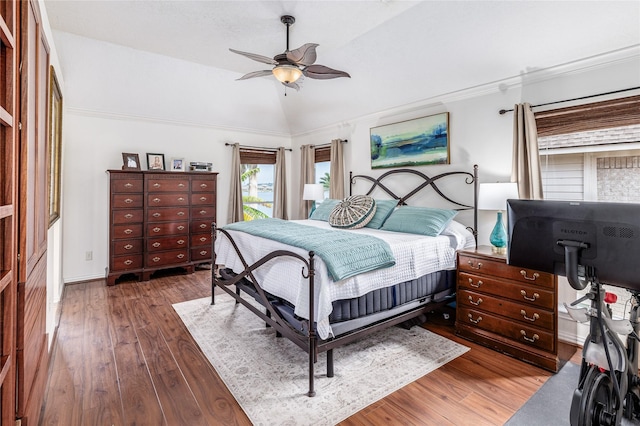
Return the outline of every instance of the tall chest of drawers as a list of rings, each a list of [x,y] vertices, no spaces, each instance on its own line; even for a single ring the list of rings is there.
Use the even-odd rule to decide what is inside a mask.
[[[558,351],[557,302],[557,277],[551,274],[508,265],[505,256],[492,253],[491,247],[481,246],[474,250],[458,251],[456,334],[552,371],[558,371],[559,365]]]
[[[216,216],[216,189],[217,173],[205,173],[142,171],[109,171],[110,179],[110,236],[109,267],[107,275],[107,285],[113,285],[118,278],[125,274],[135,274],[139,279],[148,280],[153,273],[162,269],[180,267],[192,273],[195,265],[212,261],[210,227]]]

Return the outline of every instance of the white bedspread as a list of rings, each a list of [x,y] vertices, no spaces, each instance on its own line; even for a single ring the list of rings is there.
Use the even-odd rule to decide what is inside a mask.
[[[417,278],[436,271],[456,268],[456,250],[475,246],[475,241],[472,234],[462,224],[453,221],[439,237],[432,237],[364,228],[350,231],[372,235],[388,242],[397,263],[391,267],[370,272],[335,282],[328,277],[327,269],[321,258],[315,256],[315,309],[318,335],[324,340],[332,334],[328,318],[332,310],[332,301],[357,297],[374,290]],[[308,280],[302,276],[302,262],[289,257],[272,260],[253,272],[264,290],[270,293],[283,298],[294,305],[296,314],[304,319],[309,319],[308,300]],[[308,254],[305,250],[241,232],[229,231],[249,265],[275,250],[289,250],[307,258]],[[243,271],[244,267],[225,235],[219,234],[216,243],[216,263],[239,273]],[[296,222],[306,225],[332,229],[327,222],[312,220],[301,220]]]

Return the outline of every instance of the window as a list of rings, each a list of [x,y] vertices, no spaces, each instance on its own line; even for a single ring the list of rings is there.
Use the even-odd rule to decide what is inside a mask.
[[[260,150],[254,150],[241,148],[240,153],[243,206],[244,220],[247,221],[262,218],[273,218],[274,187],[276,154],[276,151]]]
[[[536,113],[536,121],[541,162],[544,198],[558,200],[626,202],[640,202],[640,96],[620,99]],[[621,301],[628,299],[628,293],[620,288],[607,286],[607,290],[617,294]],[[622,318],[625,314],[624,302],[613,305],[614,316]]]
[[[330,146],[322,146],[315,149],[315,184],[322,184],[324,189],[324,198],[329,198],[330,178],[330,168],[331,164],[330,157],[331,150]]]

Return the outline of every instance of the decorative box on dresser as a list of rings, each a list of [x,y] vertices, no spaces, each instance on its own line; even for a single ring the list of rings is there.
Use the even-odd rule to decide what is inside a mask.
[[[107,285],[113,285],[118,278],[125,274],[136,274],[138,279],[147,280],[157,270],[180,267],[191,273],[196,264],[211,263],[210,232],[211,222],[215,221],[216,205],[216,187],[217,173],[196,172],[126,171],[110,170],[110,246]]]
[[[559,368],[557,328],[557,277],[551,274],[513,266],[507,264],[505,255],[493,253],[490,246],[480,246],[475,250],[458,251],[456,334],[468,339],[508,354],[525,361],[555,372]]]

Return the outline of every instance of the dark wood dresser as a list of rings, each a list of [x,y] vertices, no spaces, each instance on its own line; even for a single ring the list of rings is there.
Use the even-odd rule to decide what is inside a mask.
[[[476,250],[466,250],[458,252],[456,334],[468,339],[552,371],[559,371],[558,346],[557,277],[551,274],[508,265],[505,255],[492,253],[491,247],[481,246]]]
[[[123,274],[133,274],[143,280],[148,280],[153,273],[162,269],[181,267],[191,274],[195,265],[212,262],[210,228],[216,217],[216,187],[217,173],[186,172],[131,171],[110,170],[110,235],[109,266],[107,274],[107,285],[113,285]]]

